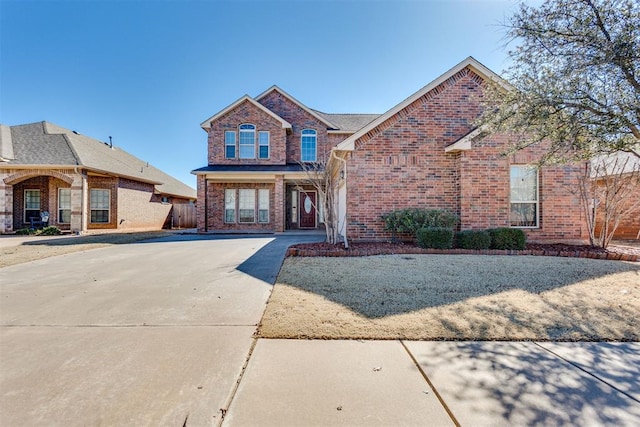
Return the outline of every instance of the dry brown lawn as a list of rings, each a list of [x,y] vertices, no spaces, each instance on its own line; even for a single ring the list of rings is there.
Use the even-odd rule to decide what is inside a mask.
[[[358,258],[291,257],[285,260],[258,331],[258,337],[273,338],[450,340],[613,340],[640,341],[640,263],[571,258],[520,256],[449,255],[384,255]]]
[[[30,236],[20,237],[3,236],[2,239],[19,239],[22,243],[15,245],[9,244],[10,240],[5,241],[0,248],[0,268],[44,258],[119,244],[132,243],[149,239],[167,236],[168,231],[150,231],[152,232],[120,233],[99,234],[76,236],[53,236],[28,238]]]

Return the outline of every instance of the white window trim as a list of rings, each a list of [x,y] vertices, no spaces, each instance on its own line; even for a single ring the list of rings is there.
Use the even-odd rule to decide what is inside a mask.
[[[91,188],[89,192],[89,220],[91,224],[107,224],[111,223],[111,190],[102,188]],[[106,209],[94,209],[91,205],[91,191],[95,191],[93,190],[100,191],[104,191],[108,192],[108,199],[107,218],[106,222],[99,221],[101,222],[96,222],[92,221],[91,216],[92,211],[103,211]]]
[[[270,149],[270,132],[268,131],[257,131],[258,145],[258,159],[262,160],[269,159],[270,159],[271,150]],[[260,148],[264,146],[268,147],[267,148],[267,157],[261,157],[260,154]],[[267,144],[265,145],[261,144],[262,140],[261,142],[260,134],[266,134],[267,136]]]
[[[257,217],[258,223],[266,224],[270,223],[270,191],[267,187],[262,189],[257,189]],[[264,195],[264,192],[266,192],[266,202],[267,220],[265,221],[261,221],[260,218],[260,211],[265,209],[261,209],[260,204],[261,199],[260,197],[261,191]]]
[[[528,229],[540,229],[540,169],[536,167],[530,165],[524,164],[512,164],[509,168],[509,181],[510,187],[509,189],[511,194],[511,167],[524,167],[534,169],[536,173],[536,198],[535,202],[527,201],[518,201],[512,202],[510,196],[509,205],[509,225],[511,228]],[[515,203],[521,203],[536,204],[536,217],[535,219],[536,225],[532,226],[515,226],[511,225],[511,206]]]
[[[65,222],[61,221],[61,211],[63,210],[67,210],[71,212],[71,190],[70,188],[60,187],[62,188],[58,188],[58,205],[57,220],[58,224],[68,224],[71,222]],[[70,198],[69,199],[69,208],[62,208],[60,202],[61,198],[60,195],[62,190],[68,190]]]
[[[40,189],[32,188],[30,189],[24,189],[24,194],[23,215],[23,223],[27,224],[28,220],[28,219],[26,214],[27,210],[32,211],[36,209],[28,209],[27,206],[27,192],[30,191],[36,191],[39,193],[39,197],[40,201],[38,211],[41,212],[42,208],[42,192]]]
[[[308,163],[312,163],[317,162],[318,156],[318,133],[315,129],[305,128],[306,129],[302,129],[300,136],[300,158],[301,162]],[[314,132],[315,142],[315,148],[314,159],[312,160],[304,160],[303,157],[303,151],[302,142],[304,135],[305,130],[306,131],[312,131]],[[309,136],[311,135],[306,135]]]
[[[224,194],[224,201],[223,218],[223,222],[227,224],[233,224],[237,223],[237,207],[238,201],[237,196],[238,194],[237,189],[225,189]],[[233,208],[234,214],[233,222],[227,221],[227,193],[229,192],[233,192],[234,194],[233,198],[234,206]]]
[[[257,204],[257,192],[255,188],[242,188],[237,190],[237,196],[238,194],[237,201],[238,210],[237,217],[237,222],[240,224],[256,224]],[[241,209],[240,202],[241,204],[241,194],[240,196],[241,191],[251,191],[253,194],[253,221],[241,221],[242,216],[240,210],[250,210],[248,209]]]
[[[237,150],[238,152],[237,143],[237,132],[233,130],[226,130],[224,133],[224,153],[225,159],[236,159],[237,157]],[[234,148],[234,157],[228,157],[227,154],[227,147],[229,146],[233,146]],[[233,134],[233,144],[228,144],[227,141],[227,134]]]
[[[239,126],[238,131],[238,153],[237,159],[256,159],[256,148],[257,128],[254,124],[250,123],[244,123]],[[242,146],[247,146],[248,148],[249,144],[242,144],[242,133],[253,133],[252,152],[252,157],[242,157]],[[242,126],[252,126],[253,128],[252,130],[242,129]]]

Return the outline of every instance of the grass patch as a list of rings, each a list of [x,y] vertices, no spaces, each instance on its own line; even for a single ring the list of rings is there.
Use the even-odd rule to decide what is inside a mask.
[[[266,338],[368,339],[450,340],[487,340],[636,341],[640,339],[640,265],[631,263],[589,259],[522,256],[434,255],[386,255],[356,258],[286,258],[258,331],[258,336]]]

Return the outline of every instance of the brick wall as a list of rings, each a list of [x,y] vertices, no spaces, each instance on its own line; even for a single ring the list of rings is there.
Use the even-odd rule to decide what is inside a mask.
[[[615,238],[620,239],[638,239],[640,231],[640,187],[635,187],[635,191],[632,190],[630,196],[626,198],[622,205],[622,210],[629,212],[621,218],[619,225],[614,235]],[[600,232],[600,228],[601,220],[599,215],[596,225],[596,237]],[[601,181],[599,186],[603,187],[604,185]]]
[[[470,229],[509,226],[509,164],[529,164],[538,159],[541,148],[533,149],[508,158],[502,154],[508,139],[504,136],[483,139],[472,150],[459,153],[445,153],[445,148],[471,131],[475,126],[474,122],[481,111],[482,79],[469,69],[464,69],[356,141],[356,148],[348,159],[348,186],[347,195],[348,237],[355,240],[386,240],[392,236],[385,231],[381,215],[394,210],[409,207],[450,210],[461,216],[461,229]],[[569,191],[575,178],[573,166],[544,168],[540,173],[540,229],[525,230],[531,240],[582,239],[585,235],[579,202]]]
[[[286,135],[286,163],[297,163],[300,161],[301,139],[301,131],[304,129],[312,129],[317,131],[317,155],[319,160],[329,151],[332,146],[327,133],[327,125],[308,113],[297,105],[281,94],[274,90],[259,100],[260,103],[287,121],[292,125],[292,131]]]
[[[232,164],[236,165],[247,164],[286,164],[285,138],[286,130],[282,128],[282,123],[246,100],[240,104],[226,114],[211,123],[211,128],[208,134],[208,164]],[[256,151],[258,146],[257,140],[259,131],[270,131],[270,138],[269,159],[258,159],[256,154],[256,159],[238,159],[239,149],[236,145],[236,159],[225,159],[225,146],[224,135],[225,131],[236,131],[236,144],[239,138],[239,125],[249,123],[256,126]]]
[[[172,205],[169,203],[162,203],[160,195],[153,194],[154,185],[120,178],[118,182],[117,196],[118,200],[117,225],[117,229],[138,230],[155,230],[162,229],[168,221]]]

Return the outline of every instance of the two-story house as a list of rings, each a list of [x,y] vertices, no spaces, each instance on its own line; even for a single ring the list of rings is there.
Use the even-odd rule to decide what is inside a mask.
[[[585,240],[586,228],[578,196],[573,191],[585,164],[537,167],[536,163],[544,153],[544,147],[531,147],[511,155],[504,154],[514,137],[507,135],[487,135],[477,129],[476,120],[482,111],[481,100],[486,81],[502,79],[470,56],[383,114],[327,114],[309,108],[276,86],[253,98],[246,95],[200,124],[208,135],[208,166],[193,171],[198,181],[198,228],[200,232],[275,232],[322,227],[322,213],[316,210],[316,196],[313,187],[299,187],[306,175],[301,164],[324,158],[341,163],[341,184],[337,198],[341,233],[355,240],[388,240],[381,216],[396,209],[411,207],[449,210],[459,215],[461,230],[508,226],[523,228],[531,240]],[[332,149],[334,156],[325,156]]]
[[[249,232],[254,231],[279,232],[292,229],[314,229],[322,227],[322,216],[317,209],[319,205],[316,192],[312,186],[302,185],[308,176],[301,164],[315,162],[322,158],[340,142],[379,115],[373,114],[326,114],[310,109],[276,85],[254,98],[246,95],[203,122],[201,126],[208,134],[208,166],[193,171],[198,177],[198,193],[203,197],[198,205],[198,229],[202,232],[218,231],[223,232]]]

